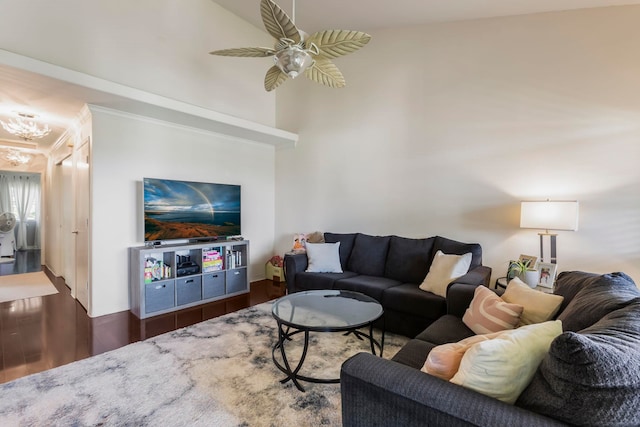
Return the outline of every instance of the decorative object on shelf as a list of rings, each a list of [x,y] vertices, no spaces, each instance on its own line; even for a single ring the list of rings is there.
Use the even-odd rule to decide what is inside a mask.
[[[539,281],[538,285],[542,287],[549,288],[553,288],[554,283],[557,270],[557,264],[550,263],[546,263],[540,262],[538,266],[537,270],[539,274]]]
[[[371,36],[363,32],[344,30],[327,30],[314,33],[310,36],[296,27],[295,22],[295,0],[292,0],[293,8],[292,19],[277,5],[271,0],[261,0],[260,8],[261,16],[267,32],[276,39],[274,48],[255,47],[226,49],[209,52],[213,55],[243,57],[272,57],[275,65],[268,70],[264,82],[265,90],[270,91],[276,88],[288,78],[294,78],[303,73],[312,81],[334,88],[344,87],[346,83],[342,74],[331,59],[351,53],[361,48],[369,42]]]
[[[557,234],[553,233],[549,233],[549,230],[560,230],[577,231],[578,227],[578,223],[579,205],[577,201],[521,201],[521,211],[520,228],[527,228],[542,229],[546,231],[538,233],[540,237],[540,262],[547,262],[544,255],[544,237],[549,235],[550,243],[550,257],[549,262],[555,264],[557,260],[556,249],[556,242]]]
[[[20,166],[28,164],[31,161],[32,157],[30,154],[23,153],[17,150],[13,149],[8,149],[3,157],[8,161],[9,161],[12,166]]]
[[[37,124],[35,120],[36,115],[28,113],[21,113],[17,113],[18,118],[10,119],[8,123],[0,120],[1,125],[6,131],[27,141],[31,141],[35,138],[42,138],[50,133],[51,129],[45,124],[42,128]]]

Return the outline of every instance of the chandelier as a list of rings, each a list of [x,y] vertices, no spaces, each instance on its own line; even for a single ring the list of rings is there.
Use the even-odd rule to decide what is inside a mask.
[[[9,149],[5,155],[5,159],[10,162],[12,166],[19,166],[27,164],[31,160],[32,156],[28,154],[21,153],[20,151]]]
[[[48,125],[44,125],[41,129],[38,124],[34,121],[35,115],[26,113],[18,113],[18,118],[14,119],[10,119],[8,123],[0,120],[3,128],[8,132],[27,141],[33,140],[35,138],[41,138],[49,134],[51,130]]]

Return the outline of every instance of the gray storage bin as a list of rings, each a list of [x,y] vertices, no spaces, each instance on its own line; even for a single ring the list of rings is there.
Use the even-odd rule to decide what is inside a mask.
[[[176,279],[176,293],[177,305],[182,305],[202,300],[202,287],[201,276],[191,276],[182,278]]]
[[[145,285],[145,312],[149,313],[171,308],[175,306],[175,283],[172,279],[171,281],[166,281],[151,283]]]
[[[226,293],[229,294],[248,290],[247,283],[247,272],[246,268],[240,268],[227,271],[226,280]]]
[[[203,294],[203,299],[206,299],[221,296],[225,294],[225,271],[219,271],[212,273],[205,273],[203,276],[203,288],[202,286]]]

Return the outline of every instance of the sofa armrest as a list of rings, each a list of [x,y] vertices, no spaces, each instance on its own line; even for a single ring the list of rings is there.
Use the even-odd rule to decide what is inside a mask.
[[[343,427],[444,426],[448,427],[465,426],[566,426],[560,422],[506,403],[440,379],[399,363],[377,357],[367,353],[359,353],[343,363],[341,370],[342,417]]]
[[[469,271],[467,274],[456,279],[454,283],[460,283],[472,285],[483,285],[489,287],[492,270],[490,267],[484,266],[479,266]]]
[[[287,286],[287,292],[291,293],[295,292],[295,275],[306,270],[308,263],[308,261],[306,253],[302,253],[300,254],[285,254],[284,261],[284,275]]]
[[[461,318],[470,304],[473,298],[476,286],[488,286],[491,275],[491,268],[483,266],[479,266],[470,271],[450,284],[447,289],[447,295],[446,299],[447,305],[447,314],[451,314]]]

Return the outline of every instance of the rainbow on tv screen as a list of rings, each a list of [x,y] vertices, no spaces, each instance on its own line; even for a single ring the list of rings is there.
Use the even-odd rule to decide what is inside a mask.
[[[153,241],[187,239],[197,239],[236,236],[241,235],[241,187],[237,185],[206,183],[160,179],[143,178],[144,214],[144,225],[145,241]]]

